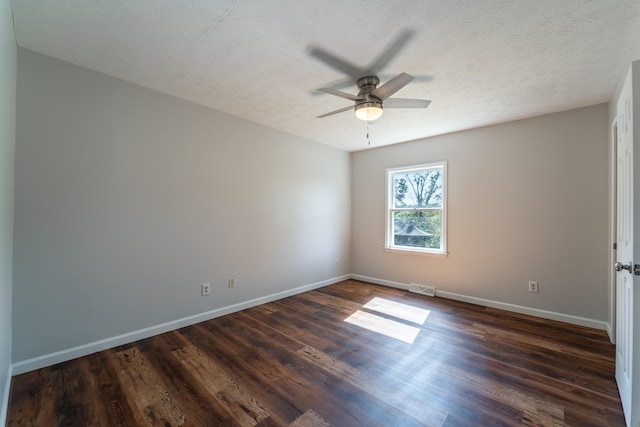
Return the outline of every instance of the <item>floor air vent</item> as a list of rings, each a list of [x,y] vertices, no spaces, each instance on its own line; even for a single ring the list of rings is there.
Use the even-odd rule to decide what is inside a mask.
[[[412,292],[424,295],[431,296],[431,297],[435,296],[436,288],[430,286],[422,285],[411,283],[409,286],[409,291]]]

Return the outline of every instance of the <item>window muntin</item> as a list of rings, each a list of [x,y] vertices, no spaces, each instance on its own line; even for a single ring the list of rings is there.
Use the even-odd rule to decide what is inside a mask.
[[[435,163],[405,168],[387,169],[387,195],[386,248],[396,250],[442,254],[446,253],[446,162]]]

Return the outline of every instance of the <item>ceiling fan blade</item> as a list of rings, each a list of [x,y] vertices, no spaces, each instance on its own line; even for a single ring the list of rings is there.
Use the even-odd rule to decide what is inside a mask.
[[[434,76],[424,75],[419,75],[418,76],[414,76],[413,75],[414,79],[412,82],[422,82],[420,83],[430,82],[434,80]],[[384,73],[376,75],[380,78],[381,81],[387,81],[394,77],[393,75],[392,75]],[[337,88],[332,85],[327,85],[332,87]]]
[[[327,84],[326,87],[334,90],[353,89],[355,82],[353,78],[347,77]],[[322,93],[318,89],[314,89],[310,91],[313,96],[317,96]]]
[[[322,49],[318,48],[313,48],[308,52],[313,56],[333,68],[357,80],[359,78],[364,74],[365,70],[353,65],[338,57]]]
[[[373,91],[372,94],[382,100],[386,99],[401,89],[414,79],[414,77],[410,75],[405,73],[401,73]]]
[[[390,44],[386,48],[373,62],[367,70],[370,75],[378,75],[394,58],[414,36],[415,32],[411,30],[405,30]]]
[[[332,95],[347,99],[353,101],[361,101],[365,99],[363,98],[358,96],[332,89],[328,88],[320,88],[319,91]]]
[[[354,106],[348,106],[350,107],[345,107],[328,113],[322,114],[324,115],[317,116],[317,118],[322,118],[336,114],[350,110],[354,110]]]
[[[384,108],[426,108],[430,105],[431,101],[429,100],[414,99],[400,98],[391,98],[386,100],[383,104]]]

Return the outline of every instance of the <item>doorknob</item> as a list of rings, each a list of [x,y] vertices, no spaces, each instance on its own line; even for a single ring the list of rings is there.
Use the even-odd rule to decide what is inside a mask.
[[[634,268],[632,263],[630,262],[626,265],[621,264],[623,263],[617,262],[614,265],[615,270],[618,272],[622,271],[620,270],[625,270],[629,271],[629,273],[633,274],[634,272]]]

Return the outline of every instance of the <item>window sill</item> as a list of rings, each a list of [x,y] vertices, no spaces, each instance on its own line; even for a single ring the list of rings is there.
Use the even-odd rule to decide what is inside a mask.
[[[387,252],[410,255],[427,256],[444,257],[448,257],[448,252],[439,252],[431,251],[415,250],[395,248],[390,247],[386,247],[383,249]]]

